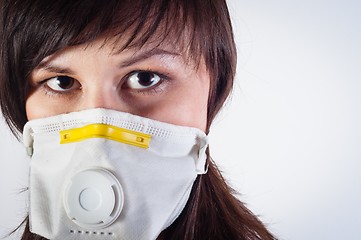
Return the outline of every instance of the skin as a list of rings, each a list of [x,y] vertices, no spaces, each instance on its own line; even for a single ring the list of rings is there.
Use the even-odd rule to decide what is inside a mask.
[[[29,80],[32,87],[26,103],[27,116],[29,120],[93,108],[101,108],[112,109],[137,115],[164,122],[184,126],[194,127],[204,131],[206,129],[207,107],[210,79],[205,65],[202,61],[196,67],[186,59],[185,55],[168,46],[159,46],[155,48],[148,46],[138,49],[127,49],[119,53],[114,52],[114,46],[102,40],[98,40],[90,44],[67,48],[47,57],[32,72]]]

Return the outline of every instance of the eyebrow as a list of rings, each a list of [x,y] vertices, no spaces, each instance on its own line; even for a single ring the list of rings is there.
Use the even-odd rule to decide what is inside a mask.
[[[42,62],[34,69],[39,70],[45,70],[45,71],[57,73],[62,74],[74,75],[75,73],[70,68],[64,67],[53,65],[52,66],[51,62],[43,61],[45,62]]]
[[[160,55],[163,56],[167,55],[171,56],[176,57],[180,56],[180,54],[176,52],[173,52],[158,48],[153,48],[147,51],[137,52],[133,54],[133,56],[128,59],[122,61],[119,66],[121,68],[128,67],[142,61],[144,61],[154,56]],[[75,72],[69,68],[60,66],[53,65],[50,61],[43,61],[34,69],[38,70],[42,70],[50,72],[62,74],[75,75]],[[118,54],[113,54],[116,55]]]
[[[170,56],[176,57],[180,56],[180,54],[176,52],[173,52],[158,48],[153,48],[148,51],[146,51],[138,53],[137,52],[130,58],[123,61],[119,66],[120,67],[128,67],[137,63],[148,59],[154,56],[160,55],[161,56],[169,55]]]

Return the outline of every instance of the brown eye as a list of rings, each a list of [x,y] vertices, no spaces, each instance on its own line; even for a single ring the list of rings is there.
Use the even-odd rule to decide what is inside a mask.
[[[149,88],[158,84],[161,80],[160,76],[154,73],[146,71],[137,71],[139,72],[135,72],[128,76],[126,83],[126,85],[128,88],[135,89],[144,89]]]
[[[58,77],[51,78],[46,81],[46,85],[51,89],[54,91],[59,92],[61,92],[73,90],[80,87],[80,83],[76,80],[73,78],[66,76],[56,76]]]

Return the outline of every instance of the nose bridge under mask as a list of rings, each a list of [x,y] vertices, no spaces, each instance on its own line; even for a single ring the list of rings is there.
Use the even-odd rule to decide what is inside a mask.
[[[155,239],[158,234],[173,222],[182,210],[189,196],[191,188],[197,174],[204,174],[207,140],[206,135],[199,130],[167,124],[120,112],[102,109],[94,109],[32,121],[26,125],[24,133],[24,144],[30,149],[34,147],[31,163],[30,176],[30,223],[32,232],[51,239],[138,239],[142,240]]]

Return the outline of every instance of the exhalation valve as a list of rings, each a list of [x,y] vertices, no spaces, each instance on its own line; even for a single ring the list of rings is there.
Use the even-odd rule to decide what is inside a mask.
[[[109,226],[118,218],[122,210],[124,202],[124,196],[122,188],[118,180],[112,173],[107,170],[99,168],[92,168],[80,172],[74,175],[66,186],[64,194],[64,207],[69,218],[79,226],[88,229],[101,229]]]

